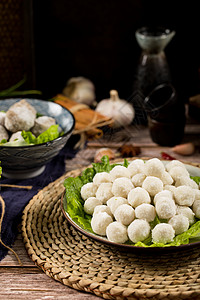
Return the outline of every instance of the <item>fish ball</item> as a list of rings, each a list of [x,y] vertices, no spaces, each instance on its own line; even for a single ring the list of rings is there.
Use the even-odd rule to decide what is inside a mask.
[[[171,199],[166,197],[162,197],[162,198],[157,199],[155,206],[156,212],[159,218],[164,219],[169,219],[175,215],[176,213],[176,207],[175,202]]]
[[[174,180],[173,179],[169,173],[165,171],[166,172],[163,172],[162,176],[161,174],[161,179],[164,185],[169,185],[173,184]]]
[[[16,132],[22,130],[28,131],[29,130],[33,127],[35,122],[36,116],[36,112],[35,108],[31,105],[24,99],[23,99],[10,106],[10,107],[6,113],[5,121],[5,125],[6,129],[12,132]]]
[[[177,205],[176,208],[176,214],[179,215],[179,214],[183,215],[188,218],[189,221],[189,225],[192,225],[195,221],[194,215],[195,217],[195,215],[193,211],[190,207],[185,206],[181,206]]]
[[[198,189],[198,186],[196,182],[192,179],[187,176],[183,175],[184,176],[181,176],[176,180],[175,185],[176,187],[185,185],[188,186],[189,186],[194,189]]]
[[[179,214],[180,215],[176,215],[171,218],[168,222],[173,227],[175,231],[175,235],[176,235],[180,234],[188,230],[189,226],[189,221],[187,217],[183,215]]]
[[[129,169],[123,166],[116,166],[108,173],[111,175],[112,181],[113,181],[118,178],[123,177],[131,178],[131,174],[129,170],[127,170]]]
[[[41,116],[37,118],[36,117],[34,125],[31,129],[32,133],[37,137],[38,136],[45,131],[51,126],[56,124],[56,120],[54,118],[47,116]]]
[[[112,190],[112,183],[110,182],[103,182],[105,183],[101,183],[98,188],[96,192],[96,198],[97,198],[103,203],[101,204],[105,204],[109,198],[110,199],[113,195]]]
[[[94,209],[97,205],[101,205],[101,201],[95,197],[89,197],[84,203],[84,211],[88,214],[92,215],[94,211]]]
[[[114,197],[110,198],[107,202],[107,204],[110,209],[112,214],[114,215],[115,211],[120,205],[124,204],[128,204],[128,202],[126,198],[120,197]]]
[[[167,190],[164,190],[160,192],[155,195],[153,201],[155,205],[156,203],[156,201],[160,198],[165,197],[166,199],[166,197],[172,200],[173,200],[173,196],[171,191]]]
[[[105,212],[100,212],[97,214],[95,214],[92,216],[91,223],[92,230],[97,234],[102,236],[106,236],[106,229],[109,224],[113,222],[113,220],[111,216]]]
[[[105,212],[111,216],[112,217],[113,217],[113,213],[112,215],[110,208],[106,205],[100,204],[102,205],[99,205],[95,206],[94,210],[93,215],[98,213],[101,212]]]
[[[164,188],[164,190],[169,190],[172,194],[173,198],[174,197],[174,193],[176,189],[176,187],[172,185],[165,185]]]
[[[137,173],[139,174],[135,174],[132,178],[131,180],[132,180],[134,186],[137,187],[142,187],[143,182],[146,177],[146,175],[141,173]]]
[[[150,234],[150,227],[149,223],[145,220],[139,219],[135,219],[128,227],[128,236],[130,240],[134,243],[136,243],[140,241],[144,241]]]
[[[0,111],[0,125],[3,125],[4,127],[6,113],[2,111]]]
[[[195,200],[192,207],[193,211],[194,212],[196,217],[200,219],[200,200]]]
[[[152,176],[147,176],[144,181],[142,185],[142,189],[143,188],[148,192],[150,196],[154,197],[157,193],[162,191],[163,189],[163,183],[159,178]]]
[[[141,219],[143,219],[147,221],[148,222],[150,222],[154,220],[156,216],[156,211],[154,206],[150,204],[144,203],[140,205],[135,208],[135,214],[136,218]]]
[[[151,199],[148,193],[145,189],[140,187],[136,187],[129,192],[128,197],[128,202],[131,206],[135,208],[136,207],[143,203],[151,203]]]
[[[95,186],[92,182],[88,182],[90,183],[87,183],[81,187],[81,197],[85,200],[90,197],[94,197],[96,196],[97,186]]]
[[[180,186],[178,187],[177,187],[174,193],[175,202],[179,205],[186,206],[192,206],[193,203],[195,199],[195,193],[193,189],[191,187],[187,186]]]
[[[9,135],[7,131],[3,125],[0,125],[0,143],[3,139],[8,140],[9,139]]]
[[[178,166],[176,167],[174,167],[170,169],[169,173],[175,182],[176,181],[181,177],[184,176],[187,176],[189,179],[190,174],[189,176],[189,173],[186,168],[185,168]]]
[[[126,204],[122,204],[115,210],[114,215],[114,216],[117,221],[122,223],[122,224],[127,226],[128,225],[135,219],[135,212],[133,208],[130,205]]]
[[[146,163],[144,165],[144,174],[147,176],[153,176],[161,178],[161,177],[165,170],[164,164],[157,158],[153,158],[146,161]]]
[[[121,177],[114,180],[112,187],[112,192],[114,196],[117,196],[126,198],[128,194],[134,187],[133,182],[132,184],[131,179],[125,177]]]
[[[13,133],[10,138],[9,141],[10,142],[12,142],[16,140],[20,141],[24,141],[24,139],[21,134],[22,132],[23,131],[18,131],[14,133]]]
[[[152,233],[152,241],[156,243],[162,243],[164,244],[172,242],[175,236],[175,231],[172,226],[171,224],[165,223],[159,223],[153,228]]]
[[[94,177],[93,178],[93,183],[97,186],[98,186],[102,183],[107,182],[111,182],[112,180],[111,175],[109,173],[105,172],[100,172],[102,173],[96,173]]]
[[[106,231],[106,235],[109,241],[116,243],[125,243],[128,239],[127,231],[127,227],[122,224],[122,223],[115,221],[114,221],[107,226]]]
[[[127,169],[130,171],[131,175],[132,176],[133,176],[139,173],[143,173],[144,165],[144,161],[141,159],[136,159],[134,160],[128,165]]]
[[[165,167],[168,172],[173,168],[176,167],[181,167],[186,169],[185,164],[178,160],[173,160],[169,162],[168,162]]]
[[[195,189],[194,191],[195,193],[195,201],[198,200],[200,200],[200,190]]]

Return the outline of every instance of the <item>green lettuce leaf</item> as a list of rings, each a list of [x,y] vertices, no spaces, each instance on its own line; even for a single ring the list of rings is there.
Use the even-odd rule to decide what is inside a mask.
[[[103,156],[100,163],[93,163],[91,168],[87,168],[82,172],[81,176],[79,176],[75,178],[70,177],[68,178],[64,181],[64,185],[66,190],[64,201],[64,207],[65,211],[69,214],[73,221],[77,223],[80,227],[93,233],[93,231],[91,227],[91,216],[85,213],[84,208],[84,201],[81,196],[80,192],[83,185],[89,182],[92,182],[93,178],[96,173],[102,172],[104,171],[109,172],[113,167],[117,165],[118,164],[114,164],[110,165],[108,156]]]
[[[57,124],[58,125],[53,125],[48,128],[47,130],[42,133],[37,137],[34,136],[31,131],[22,131],[22,133],[21,134],[24,140],[25,141],[21,140],[23,141],[16,140],[12,142],[7,142],[7,140],[3,139],[0,144],[0,145],[13,146],[21,146],[34,145],[48,142],[53,140],[63,135],[63,132],[60,133],[58,127],[59,129],[59,125]]]
[[[109,172],[114,166],[119,165],[128,166],[128,161],[125,159],[123,163],[119,164],[110,164],[108,156],[103,156],[100,163],[93,163],[91,168],[88,168],[83,171],[81,175],[75,178],[70,177],[64,180],[64,184],[66,191],[64,201],[64,210],[68,213],[72,220],[82,228],[92,233],[94,233],[91,227],[91,219],[93,217],[85,213],[84,208],[84,201],[81,196],[80,192],[83,185],[87,183],[92,181],[95,174],[101,172]],[[166,244],[158,243],[154,243],[153,244],[151,234],[147,239],[142,242],[132,243],[129,239],[125,244],[137,246],[142,247],[161,247],[178,246],[189,243],[193,242],[200,241],[200,220],[196,220],[196,222],[185,232],[175,237],[173,242]],[[156,225],[160,223],[167,222],[167,220],[160,220],[157,215],[154,220],[155,221],[149,222],[152,230]],[[195,177],[196,182],[200,181],[200,177]]]
[[[192,180],[193,179],[197,184],[200,184],[200,177],[196,176],[190,176]]]
[[[22,131],[22,136],[27,143],[30,144],[39,144],[43,143],[48,142],[55,139],[59,137],[60,135],[58,128],[59,125],[57,124],[58,125],[53,125],[48,128],[47,130],[40,134],[37,138],[29,131]]]

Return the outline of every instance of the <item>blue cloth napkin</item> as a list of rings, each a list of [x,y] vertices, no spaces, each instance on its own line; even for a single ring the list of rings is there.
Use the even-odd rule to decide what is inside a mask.
[[[72,148],[67,144],[53,160],[47,164],[45,169],[42,174],[30,179],[21,180],[7,179],[3,177],[1,179],[1,183],[4,184],[30,185],[34,187],[31,190],[15,188],[1,187],[0,193],[5,203],[5,214],[3,220],[1,233],[1,237],[3,242],[10,247],[12,247],[16,237],[18,230],[18,226],[21,220],[22,213],[25,207],[32,198],[38,191],[64,174],[65,170],[65,159],[69,159],[74,157],[76,155],[76,151]],[[8,249],[4,247],[0,244],[0,261],[8,254]],[[0,206],[0,216],[3,209]]]

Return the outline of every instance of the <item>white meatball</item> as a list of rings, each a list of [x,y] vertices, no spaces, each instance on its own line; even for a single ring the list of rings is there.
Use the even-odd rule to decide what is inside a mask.
[[[16,132],[22,130],[28,131],[29,130],[33,127],[36,117],[36,112],[35,108],[31,105],[24,99],[23,99],[18,102],[17,102],[10,106],[6,113],[5,121],[5,125],[6,129],[12,132]]]
[[[195,189],[194,191],[195,193],[195,201],[198,200],[200,200],[200,190]]]
[[[128,239],[127,231],[127,227],[122,224],[122,223],[115,221],[114,221],[107,226],[106,230],[106,234],[109,241],[116,243],[125,243]]]
[[[200,200],[195,200],[192,207],[193,211],[194,212],[196,217],[200,219]]]
[[[139,219],[135,219],[128,227],[128,236],[130,240],[134,243],[136,243],[140,241],[144,241],[150,234],[150,227],[149,223],[145,220]]]
[[[152,221],[155,219],[156,215],[155,207],[153,205],[145,203],[144,203],[140,205],[135,208],[135,214],[136,218],[141,219],[143,219],[147,221],[147,222],[151,222]]]
[[[143,173],[144,163],[145,162],[141,159],[136,159],[132,161],[128,166],[128,170],[130,171],[131,175],[132,176],[133,176],[139,173]]]
[[[94,209],[97,205],[101,205],[101,201],[95,197],[89,197],[84,203],[84,211],[88,214],[92,215],[94,211]]]
[[[110,174],[106,172],[102,172],[100,173],[96,173],[94,177],[93,178],[93,183],[97,186],[98,186],[102,183],[112,182],[112,178]]]
[[[127,204],[128,203],[126,198],[120,197],[114,197],[110,198],[107,202],[107,204],[110,209],[112,214],[114,215],[115,211],[119,206],[123,204]]]
[[[173,199],[173,195],[171,191],[167,190],[164,190],[160,192],[155,195],[153,201],[155,205],[156,203],[156,201],[161,198],[164,197],[164,198],[168,198],[172,200]]]
[[[91,220],[91,225],[92,229],[94,232],[95,233],[102,236],[106,236],[106,229],[109,224],[113,222],[113,220],[111,216],[105,212],[99,212],[98,214],[94,214]]]
[[[105,204],[109,198],[110,199],[113,195],[112,190],[112,183],[110,182],[111,183],[107,182],[103,182],[105,183],[101,183],[98,188],[96,192],[96,198],[97,198],[103,203],[101,204]]]
[[[177,205],[176,208],[176,214],[179,215],[179,214],[183,215],[188,218],[189,222],[189,225],[192,225],[195,221],[194,215],[195,215],[192,209],[186,206],[181,206]]]
[[[163,189],[163,183],[159,178],[152,176],[147,176],[144,181],[142,185],[142,189],[143,187],[150,195],[150,196],[154,197],[157,193],[162,191]]]
[[[151,203],[151,199],[147,191],[144,189],[140,187],[136,187],[129,192],[128,197],[128,202],[131,206],[135,208],[136,207],[143,203]]]
[[[185,164],[178,160],[173,160],[169,162],[168,162],[165,167],[168,172],[173,168],[176,167],[182,167],[186,169]]]
[[[172,242],[175,236],[175,231],[172,226],[172,225],[165,223],[159,223],[153,228],[152,233],[152,241],[156,243],[162,243],[164,244]]]
[[[8,140],[9,136],[9,135],[7,131],[3,125],[0,125],[0,143],[3,139]]]
[[[172,199],[165,197],[167,198],[164,197],[157,199],[155,206],[156,212],[159,218],[164,219],[169,219],[175,215],[176,213],[176,207],[175,203]]]
[[[41,116],[37,118],[36,119],[34,125],[31,129],[32,133],[36,136],[38,136],[45,131],[51,126],[56,124],[56,120],[54,118],[47,116]]]
[[[164,190],[169,190],[172,194],[174,198],[174,193],[176,189],[176,187],[172,185],[165,185],[164,188]]]
[[[183,175],[184,176],[181,176],[176,180],[175,185],[176,187],[186,185],[186,186],[190,186],[191,188],[196,189],[198,190],[198,186],[196,182],[187,176]]]
[[[24,141],[24,139],[21,134],[22,132],[23,131],[18,131],[14,133],[13,133],[10,138],[9,141],[10,142],[12,142],[16,140],[20,141]]]
[[[114,216],[117,221],[122,223],[122,224],[127,226],[128,225],[135,219],[135,212],[133,208],[130,205],[126,204],[122,204],[115,210],[114,215]]]
[[[100,212],[105,212],[111,216],[112,217],[113,217],[113,213],[112,215],[110,208],[106,205],[97,205],[94,209],[93,215],[96,214]]]
[[[174,167],[170,169],[169,173],[175,182],[182,176],[187,176],[189,179],[189,175],[190,176],[188,171],[186,170],[187,169],[179,166],[176,167]]]
[[[144,174],[147,176],[154,176],[160,178],[161,178],[161,177],[165,170],[164,164],[157,158],[153,158],[146,161],[146,163],[144,165]]]
[[[188,218],[183,215],[179,214],[180,215],[176,215],[171,218],[168,222],[173,227],[175,231],[175,235],[181,234],[182,233],[188,230],[189,226],[189,222]]]
[[[161,179],[164,185],[169,185],[173,184],[174,180],[173,179],[169,173],[165,171],[165,173],[164,171],[161,177]]]
[[[88,183],[82,186],[81,191],[81,197],[85,200],[90,197],[94,197],[96,196],[97,186],[96,186],[91,182]]]
[[[0,125],[3,125],[4,127],[6,113],[2,111],[0,111]]]
[[[132,184],[131,179],[125,177],[121,177],[114,180],[112,187],[112,192],[114,196],[117,196],[126,198],[128,194],[134,187],[133,182]]]
[[[191,187],[187,186],[180,186],[178,187],[177,187],[174,193],[175,202],[179,205],[186,206],[192,206],[193,203],[195,199],[195,193],[193,189]]]
[[[130,178],[131,176],[131,174],[129,170],[127,170],[129,169],[123,166],[118,166],[120,165],[116,166],[108,173],[111,175],[112,181],[113,181],[118,178],[123,177],[125,177]]]
[[[132,178],[131,180],[132,180],[134,186],[137,187],[142,187],[143,182],[146,177],[146,175],[141,173],[137,173],[139,174],[135,174]]]

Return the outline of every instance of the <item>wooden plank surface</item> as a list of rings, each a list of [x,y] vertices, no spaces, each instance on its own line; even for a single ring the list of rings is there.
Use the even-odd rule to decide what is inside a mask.
[[[12,249],[18,254],[18,255],[24,266],[20,266],[15,256],[9,251],[8,255],[0,262],[0,282],[1,288],[0,299],[4,300],[11,299],[29,300],[38,299],[62,299],[85,300],[83,299],[95,300],[100,298],[92,294],[81,292],[63,285],[48,276],[34,264],[27,254],[22,239],[20,231]],[[97,141],[99,143],[99,147],[87,147],[80,150],[77,154],[75,158],[66,161],[66,171],[79,168],[83,166],[88,166],[94,159],[95,154],[98,148],[104,147],[105,143],[109,142],[111,146],[115,143],[121,142],[121,144],[126,143],[138,143],[141,148],[141,152],[138,157],[156,157],[160,158],[161,151],[164,151],[180,160],[200,163],[200,124],[188,124],[185,130],[184,142],[193,141],[196,146],[196,150],[194,154],[190,156],[182,156],[173,153],[171,147],[161,147],[153,143],[149,135],[148,128],[130,128],[128,131],[114,134],[111,140],[105,138]]]
[[[101,299],[95,295],[75,290],[60,283],[49,277],[41,270],[37,267],[29,257],[24,246],[22,239],[20,232],[12,248],[17,254],[22,262],[24,266],[20,266],[16,258],[13,253],[9,251],[8,255],[0,262],[0,287],[1,285],[0,299],[5,300],[9,299],[10,300],[15,299],[24,300],[55,299],[62,300],[60,299],[87,300],[85,299],[94,300]]]

